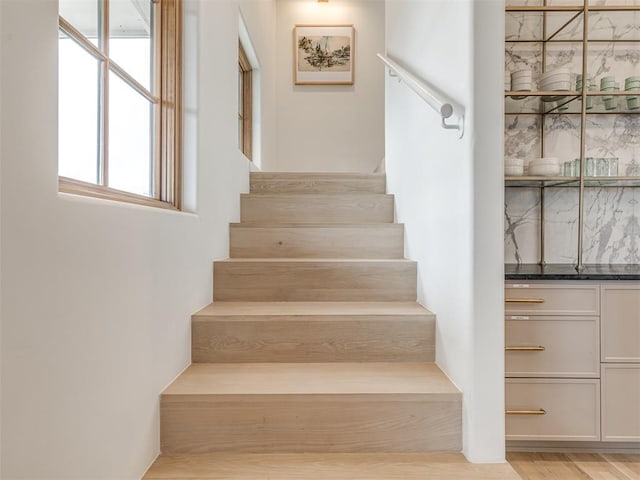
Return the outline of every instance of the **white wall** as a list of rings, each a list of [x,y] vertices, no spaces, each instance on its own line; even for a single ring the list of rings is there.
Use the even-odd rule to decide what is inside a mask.
[[[383,0],[332,0],[324,5],[308,0],[277,0],[277,160],[273,169],[281,171],[360,172],[373,172],[384,156],[384,74],[382,66],[375,55],[384,50],[384,21],[385,9]],[[295,86],[293,78],[293,29],[296,24],[353,24],[356,30],[355,45],[355,82],[353,86]]]
[[[2,371],[1,367],[2,355],[2,309],[1,307],[3,303],[2,292],[2,277],[0,273],[0,387],[2,384]],[[2,123],[0,120],[0,213],[2,210],[2,136]],[[4,63],[2,46],[3,40],[2,27],[3,23],[2,18],[4,9],[0,8],[0,70]],[[2,261],[3,254],[2,251],[2,223],[0,220],[0,272],[3,272]],[[1,427],[2,423],[2,397],[0,394],[0,452],[2,448],[2,431]],[[2,457],[0,453],[0,478],[2,477]],[[3,112],[2,103],[2,96],[0,93],[0,112]],[[0,73],[0,92],[2,92],[2,76]]]
[[[504,107],[503,84],[500,80],[504,67],[504,0],[474,0],[473,5],[473,75],[474,100],[472,113],[473,129],[474,206],[473,215],[474,262],[473,267],[474,313],[473,397],[471,397],[473,413],[467,426],[467,438],[466,453],[470,460],[479,462],[502,461],[504,457],[504,253],[503,231],[504,225],[504,191],[503,168],[504,146]]]
[[[391,0],[387,2],[386,37],[388,55],[418,76],[431,83],[467,109],[465,136],[459,141],[456,132],[440,128],[440,117],[405,86],[392,79],[387,79],[386,160],[389,192],[396,195],[397,220],[406,224],[406,256],[418,261],[419,301],[437,314],[437,362],[463,392],[463,451],[472,462],[504,461],[503,311],[502,202],[502,96],[501,83],[504,15],[501,1]]]
[[[248,190],[248,163],[236,148],[237,104],[236,98],[238,2],[188,0],[186,6],[186,143],[188,199],[196,213],[181,213],[57,194],[57,84],[57,2],[53,0],[0,0],[2,68],[0,124],[1,193],[2,323],[2,479],[138,479],[159,451],[159,393],[190,361],[190,314],[212,300],[212,260],[227,257],[228,222],[239,219],[239,192]],[[260,22],[275,21],[275,6],[271,0],[242,2],[245,17],[261,49],[275,49],[274,38]],[[263,106],[264,115],[273,115],[272,106]]]
[[[263,170],[275,170],[276,148],[276,50],[276,15],[275,0],[240,0],[241,10],[249,31],[249,35],[260,65],[257,72],[258,86],[254,80],[254,87],[259,89],[259,95],[254,95],[254,99],[259,98],[260,105],[254,105],[254,114],[257,108],[259,118],[254,119],[254,136],[256,132],[260,141],[260,151],[258,156],[254,148],[254,167]]]

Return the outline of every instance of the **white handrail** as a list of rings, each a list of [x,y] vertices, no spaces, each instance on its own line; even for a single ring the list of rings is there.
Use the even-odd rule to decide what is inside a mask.
[[[446,129],[454,129],[459,131],[459,138],[462,138],[464,131],[464,107],[463,107],[448,99],[424,82],[416,77],[386,56],[381,54],[377,54],[378,58],[388,67],[390,76],[396,77],[403,82],[416,93],[430,106],[442,116],[442,127]],[[445,120],[453,116],[457,117],[457,123],[453,124],[447,124]]]

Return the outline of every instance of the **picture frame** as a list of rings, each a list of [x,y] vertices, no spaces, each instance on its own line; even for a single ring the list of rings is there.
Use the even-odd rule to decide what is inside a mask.
[[[355,47],[355,29],[353,25],[294,25],[294,85],[354,85]]]

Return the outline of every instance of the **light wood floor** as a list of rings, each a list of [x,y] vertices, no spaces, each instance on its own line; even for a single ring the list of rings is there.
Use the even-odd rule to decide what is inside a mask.
[[[422,454],[218,454],[161,456],[148,471],[143,480],[223,480],[300,480],[346,480],[355,479],[378,480],[546,480],[640,480],[640,455],[624,454],[554,453],[507,453],[509,464],[493,465],[469,464],[460,453],[427,453]]]
[[[321,480],[465,480],[469,479],[486,480],[519,480],[518,476],[508,464],[491,465],[469,464],[461,453],[377,454],[343,454],[218,454],[161,456],[149,470],[143,480]]]
[[[517,453],[513,452],[507,454],[507,459],[523,480],[640,480],[640,454],[603,454],[581,453]]]

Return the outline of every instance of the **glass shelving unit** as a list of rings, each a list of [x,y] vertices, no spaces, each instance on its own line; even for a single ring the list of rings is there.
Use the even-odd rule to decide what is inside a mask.
[[[630,109],[626,100],[626,96],[640,96],[640,90],[626,91],[599,91],[589,90],[588,82],[583,82],[582,91],[505,91],[505,115],[534,115],[540,117],[540,149],[543,157],[545,150],[545,123],[551,115],[571,115],[580,119],[580,134],[579,151],[576,156],[580,161],[579,175],[575,177],[523,176],[505,177],[505,188],[527,187],[540,189],[541,204],[540,235],[540,264],[545,265],[544,188],[577,188],[579,192],[577,258],[576,270],[583,271],[583,250],[585,203],[585,189],[593,187],[603,188],[612,187],[640,187],[640,176],[591,177],[586,175],[585,167],[586,149],[586,130],[587,120],[590,115],[619,115],[640,114],[640,108]],[[525,19],[521,23],[518,38],[505,38],[505,44],[522,44],[541,45],[541,60],[542,70],[546,70],[548,48],[561,49],[563,44],[579,45],[581,49],[581,74],[583,79],[589,78],[588,63],[589,44],[610,43],[637,43],[640,52],[640,36],[634,32],[613,38],[601,29],[590,30],[590,23],[614,22],[616,18],[634,12],[640,12],[640,4],[610,5],[594,4],[594,0],[584,0],[580,2],[541,0],[541,5],[506,5],[506,21],[514,20],[516,14]],[[614,97],[616,108],[606,109],[602,97]],[[527,31],[528,23],[536,27]]]

